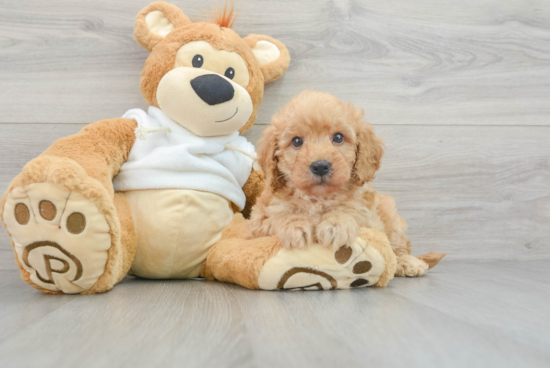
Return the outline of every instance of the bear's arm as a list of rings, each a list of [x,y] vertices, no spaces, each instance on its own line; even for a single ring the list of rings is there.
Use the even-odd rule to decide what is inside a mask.
[[[72,159],[84,169],[88,175],[97,180],[114,196],[112,180],[118,173],[121,166],[126,160],[135,140],[135,131],[137,124],[136,120],[123,118],[115,118],[95,122],[86,126],[79,133],[57,140],[41,155],[48,155]]]
[[[256,199],[262,192],[264,188],[265,176],[262,170],[255,170],[253,169],[250,175],[248,180],[243,187],[243,191],[246,197],[246,205],[242,212],[242,213],[245,218],[249,218],[252,208],[256,201]]]

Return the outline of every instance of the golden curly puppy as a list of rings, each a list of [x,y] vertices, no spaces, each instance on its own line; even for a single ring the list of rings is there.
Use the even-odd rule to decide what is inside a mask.
[[[346,103],[327,93],[312,91],[305,91],[295,97],[272,118],[273,125],[264,131],[260,144],[258,160],[266,175],[266,187],[253,208],[250,222],[251,236],[256,237],[277,235],[284,247],[304,247],[313,242],[338,249],[356,237],[361,227],[372,228],[386,233],[397,257],[396,276],[419,276],[438,263],[445,254],[431,253],[418,258],[410,255],[411,244],[405,235],[406,221],[397,214],[393,197],[377,193],[370,184],[379,168],[384,151],[383,141],[375,135],[372,127],[363,120],[364,111],[356,108],[350,103]]]

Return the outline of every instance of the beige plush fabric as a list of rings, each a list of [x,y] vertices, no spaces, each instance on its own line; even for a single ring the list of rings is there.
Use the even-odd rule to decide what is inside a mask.
[[[157,10],[149,13],[145,16],[145,22],[147,27],[151,33],[161,35],[159,36],[164,37],[173,30],[175,29],[175,26],[171,23],[169,21],[164,15],[162,11]]]
[[[277,46],[268,41],[262,40],[256,43],[252,50],[259,64],[259,65],[263,65],[268,64],[278,59],[281,53]]]
[[[61,291],[68,294],[83,292],[91,288],[104,272],[108,257],[108,251],[111,246],[110,228],[104,216],[93,203],[78,193],[65,190],[51,183],[34,183],[29,185],[15,188],[8,196],[4,208],[4,218],[10,230],[16,254],[21,265],[30,275],[30,279],[34,284],[51,291]]]
[[[136,254],[130,273],[137,276],[154,279],[177,279],[193,277],[197,277],[210,249],[221,237],[223,229],[231,222],[234,213],[228,200],[215,194],[191,190],[179,190],[143,190],[126,192],[125,194],[131,209],[137,234],[138,242]]]
[[[241,214],[236,214],[230,224],[225,228],[221,239],[212,249],[201,273],[206,279],[235,283],[250,289],[279,290],[329,290],[371,286],[376,287],[386,287],[388,282],[392,279],[396,269],[396,257],[385,234],[376,230],[363,228],[354,242],[348,246],[344,246],[335,252],[332,248],[315,245],[310,246],[306,249],[283,248],[276,236],[250,239],[248,224]]]
[[[281,248],[277,254],[266,262],[260,273],[258,283],[260,289],[269,290],[285,289],[298,290],[320,290],[343,289],[365,286],[372,286],[376,284],[384,272],[387,266],[382,254],[374,247],[359,237],[354,242],[335,253],[332,248],[315,244],[303,249],[291,248]]]
[[[133,224],[130,213],[122,206],[118,206],[120,201],[113,201],[113,196],[106,187],[101,184],[102,176],[109,171],[118,159],[116,155],[104,163],[103,170],[94,164],[95,160],[84,162],[86,170],[74,160],[70,158],[43,154],[26,164],[22,172],[12,181],[4,194],[0,203],[2,210],[2,218],[7,227],[8,235],[12,237],[12,227],[7,225],[15,218],[15,223],[22,224],[17,221],[18,216],[23,224],[27,215],[27,211],[15,208],[16,212],[4,210],[5,203],[13,190],[33,184],[40,186],[52,184],[68,192],[78,193],[95,206],[108,223],[111,241],[106,265],[103,273],[91,288],[81,293],[86,294],[93,294],[103,292],[112,288],[128,272],[127,264],[124,259],[133,257],[135,246],[130,243],[136,238],[132,229],[121,229],[121,225]],[[117,145],[126,143],[123,134],[123,129],[112,131],[103,131],[103,141],[96,142],[95,146],[96,150],[91,152],[87,150],[90,146],[85,137],[100,136],[102,131],[106,126],[106,121],[101,121],[85,128],[78,134],[59,140],[48,149],[47,153],[61,154],[64,150],[67,155],[81,161],[87,151],[89,157],[93,157],[104,149],[116,150]],[[60,290],[50,290],[37,285],[31,280],[31,276],[16,256],[16,261],[20,269],[23,280],[39,290],[51,294],[61,294]],[[46,218],[51,218],[57,203],[57,199],[50,200],[50,190],[44,190],[45,197],[35,199],[39,203],[45,200],[54,205],[43,206]],[[39,232],[38,237],[27,241],[49,241],[47,234]],[[112,123],[116,124],[125,119],[113,119]],[[38,227],[47,226],[47,222],[40,222]],[[12,245],[15,251],[16,246],[12,239]],[[68,143],[74,143],[73,150]],[[83,151],[78,151],[75,147],[79,147]],[[30,208],[28,212],[30,222]],[[34,233],[30,231],[31,238]]]
[[[230,66],[235,70],[231,80],[246,89],[250,81],[250,76],[247,65],[243,58],[237,53],[224,50],[215,49],[211,44],[206,41],[191,41],[178,49],[176,56],[174,68],[183,67],[193,68],[192,61],[195,55],[202,55],[202,64],[201,69],[216,73],[220,75],[225,75],[226,69]]]
[[[165,114],[180,125],[198,136],[204,137],[227,136],[238,130],[246,124],[253,111],[252,101],[246,89],[238,84],[231,81],[224,80],[231,85],[235,95],[230,101],[205,108],[205,103],[190,86],[189,81],[201,76],[209,75],[214,76],[218,74],[203,69],[183,67],[179,67],[170,71],[159,83],[156,93],[158,105]],[[182,104],[183,99],[186,103]]]
[[[284,44],[274,38],[264,35],[251,34],[243,39],[245,40],[252,49],[259,57],[261,54],[261,60],[259,60],[260,68],[264,78],[264,83],[268,83],[277,79],[287,72],[286,71],[290,63],[290,53]],[[270,45],[260,43],[265,40],[270,44],[275,45],[279,51],[278,57],[273,60],[273,57],[277,54],[272,52],[266,53],[267,49],[272,49]]]
[[[33,220],[30,208],[14,203],[8,208],[4,208],[9,194],[32,183],[45,187],[51,184],[66,191],[78,194],[95,206],[108,225],[105,235],[111,237],[102,273],[93,285],[82,287],[81,294],[93,294],[108,291],[124,277],[133,263],[139,237],[141,246],[134,273],[152,277],[189,277],[196,276],[208,250],[220,236],[221,230],[230,222],[233,212],[230,204],[222,198],[213,194],[206,200],[202,195],[184,196],[173,201],[165,199],[166,209],[156,211],[162,206],[154,199],[144,200],[136,193],[129,194],[115,193],[112,180],[119,173],[121,165],[126,162],[135,140],[136,120],[118,118],[99,121],[89,125],[77,134],[58,140],[41,155],[27,164],[23,170],[10,184],[0,201],[0,213],[10,235]],[[208,42],[214,50],[237,54],[248,68],[248,82],[238,66],[235,70],[239,75],[231,79],[249,92],[253,110],[245,124],[238,129],[241,134],[250,129],[256,120],[257,110],[263,97],[264,83],[281,77],[287,69],[290,59],[288,51],[282,43],[267,36],[254,35],[244,39],[227,27],[233,22],[225,16],[217,23],[193,22],[176,6],[160,1],[145,7],[137,16],[134,35],[137,42],[151,52],[141,75],[141,88],[143,96],[150,105],[158,106],[156,93],[161,79],[180,65],[176,65],[178,50],[192,42]],[[55,281],[61,273],[74,282],[77,275],[72,270],[78,257],[67,250],[73,243],[61,239],[53,247],[70,258],[63,261],[41,251],[50,245],[44,244],[31,250],[42,256],[41,260],[30,261],[36,268],[24,267],[19,257],[15,259],[24,281],[37,289],[49,294],[79,291],[54,283],[56,291],[48,281],[46,287],[37,284],[33,272],[38,271],[44,280]],[[240,269],[220,269],[219,275],[234,271],[234,279],[246,279],[248,287],[257,287],[257,274],[265,259],[277,251],[279,245],[271,239],[259,249],[255,246],[229,257]],[[169,244],[171,236],[177,243],[172,249],[169,275],[153,272],[147,274],[148,262],[164,261],[155,250],[143,252],[143,244]],[[261,171],[253,171],[243,188],[247,201],[243,214],[248,214],[263,186],[264,176]],[[28,232],[32,237],[20,242],[14,234],[12,244],[17,253],[17,243],[25,248],[33,242],[48,241],[60,230],[50,227],[48,222],[41,222],[39,230]],[[63,206],[53,199],[53,205],[45,205],[44,219],[48,221],[49,216]],[[91,221],[84,213],[68,221],[76,232],[82,227],[82,218]],[[252,49],[259,41],[266,41],[279,49],[279,58],[272,60],[278,53],[268,43],[259,43],[256,53],[263,55],[260,62]],[[77,252],[92,252],[99,248],[91,236],[90,244]],[[191,214],[183,209],[192,206],[201,210],[215,209],[214,213],[203,212]],[[141,217],[134,221],[131,213],[136,214],[136,205],[145,206]],[[225,247],[216,247],[220,256],[217,260],[225,262]],[[177,233],[171,229],[172,224],[178,230],[184,227],[194,231]],[[158,226],[160,242],[153,235],[153,226]],[[164,214],[171,210],[176,217],[166,220]],[[150,227],[142,225],[146,216],[151,216]],[[38,201],[50,200],[46,192]],[[87,212],[88,205],[84,205],[81,212]],[[178,263],[182,258],[188,258],[188,262]],[[99,240],[100,248],[108,246]],[[251,263],[240,261],[237,255]],[[88,262],[78,259],[84,265]],[[194,248],[199,242],[202,246]],[[243,270],[251,273],[244,275]]]

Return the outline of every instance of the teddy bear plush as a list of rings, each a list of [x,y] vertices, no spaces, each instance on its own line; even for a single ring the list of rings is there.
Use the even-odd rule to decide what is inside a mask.
[[[236,283],[252,289],[331,289],[374,285],[384,287],[395,272],[395,257],[384,234],[365,229],[355,241],[337,252],[319,246],[304,250],[284,250],[276,238],[249,239],[244,218],[239,212],[248,213],[263,188],[264,174],[254,165],[255,147],[241,135],[254,124],[265,84],[282,76],[290,63],[289,51],[282,43],[268,36],[252,35],[242,38],[231,29],[232,15],[225,11],[212,22],[193,22],[176,6],[163,2],[154,2],[137,14],[134,32],[136,41],[150,52],[141,75],[141,91],[149,106],[148,111],[133,109],[121,117],[99,121],[89,125],[77,134],[58,140],[41,155],[29,162],[9,186],[0,203],[2,218],[10,236],[22,278],[38,290],[52,294],[73,293],[92,294],[108,291],[127,274],[155,279],[206,277]],[[358,262],[363,266],[358,276]]]

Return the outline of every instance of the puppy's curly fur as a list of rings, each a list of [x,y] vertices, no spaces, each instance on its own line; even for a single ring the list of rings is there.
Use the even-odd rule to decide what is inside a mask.
[[[419,276],[435,265],[445,255],[433,253],[418,258],[410,255],[411,244],[405,235],[406,221],[397,214],[393,197],[375,192],[370,184],[379,168],[384,151],[383,141],[375,135],[372,127],[363,120],[364,111],[356,108],[350,103],[346,103],[327,93],[311,91],[304,91],[293,99],[272,118],[273,125],[264,131],[260,144],[258,160],[266,175],[266,187],[253,208],[250,221],[251,236],[256,237],[277,235],[284,247],[304,247],[313,242],[337,249],[356,237],[361,227],[371,228],[385,232],[397,257],[397,276]],[[315,174],[311,164],[316,162],[328,162],[330,167],[326,175]]]

